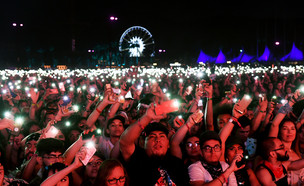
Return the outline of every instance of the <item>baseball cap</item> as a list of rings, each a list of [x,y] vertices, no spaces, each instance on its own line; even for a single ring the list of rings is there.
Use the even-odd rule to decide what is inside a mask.
[[[107,127],[108,128],[111,123],[115,120],[117,119],[121,121],[124,126],[125,122],[125,118],[124,117],[120,115],[117,115],[112,118],[108,120]]]
[[[168,137],[168,132],[169,132],[167,128],[167,127],[162,124],[157,122],[153,122],[153,123],[148,124],[143,131],[143,133],[142,133],[145,137],[150,135],[151,132],[156,131],[160,131],[164,132]]]

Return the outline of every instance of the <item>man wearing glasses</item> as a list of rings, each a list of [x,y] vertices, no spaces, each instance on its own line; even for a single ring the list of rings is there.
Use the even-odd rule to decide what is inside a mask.
[[[302,159],[294,161],[288,161],[289,158],[288,153],[281,141],[280,139],[273,137],[269,137],[262,141],[261,148],[261,155],[264,159],[263,163],[258,166],[256,170],[256,175],[258,179],[262,185],[288,185],[287,175],[287,171],[295,171],[304,168],[304,159]]]
[[[241,161],[243,154],[237,154],[232,162],[230,166],[225,162],[219,161],[222,154],[222,146],[221,148],[222,143],[220,138],[216,132],[212,131],[207,131],[202,133],[200,137],[200,145],[202,160],[192,164],[188,168],[188,172],[190,179],[190,184],[195,186],[207,184],[215,185],[238,185],[235,177],[234,172],[244,167],[244,165],[240,166],[239,169],[236,165],[236,162]]]
[[[57,139],[53,138],[40,139],[37,145],[36,150],[37,155],[36,160],[37,162],[41,167],[37,175],[30,183],[32,185],[40,185],[43,180],[42,181],[42,176],[45,170],[51,165],[58,162],[63,164],[63,154],[65,150],[63,142]]]

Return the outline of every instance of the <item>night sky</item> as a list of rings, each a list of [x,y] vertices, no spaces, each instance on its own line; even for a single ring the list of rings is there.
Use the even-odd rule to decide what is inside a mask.
[[[93,47],[97,44],[104,44],[114,41],[118,41],[123,32],[128,28],[135,25],[144,27],[150,31],[154,37],[156,49],[166,49],[166,55],[172,59],[187,56],[197,58],[200,50],[215,57],[220,49],[229,56],[236,56],[241,48],[251,55],[261,55],[266,45],[281,55],[289,51],[294,41],[298,49],[304,49],[303,43],[304,37],[304,16],[300,2],[291,4],[291,0],[287,2],[269,1],[244,1],[240,2],[232,1],[138,1],[117,0],[115,1],[91,0],[82,1],[70,0],[10,0],[0,2],[0,15],[1,35],[0,54],[3,55],[12,44],[19,46],[27,46],[33,50],[44,49],[52,47],[64,53],[70,50],[72,37],[76,39],[76,50],[83,51]],[[108,21],[111,15],[119,17],[117,22]],[[23,27],[12,27],[13,22],[25,24]],[[281,41],[279,48],[274,45],[274,41]]]

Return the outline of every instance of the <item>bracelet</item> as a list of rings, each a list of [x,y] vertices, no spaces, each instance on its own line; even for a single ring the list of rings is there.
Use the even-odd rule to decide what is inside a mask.
[[[96,110],[100,115],[102,111],[97,108],[96,107]]]
[[[212,98],[207,98],[207,100],[212,100],[214,98],[210,97]]]
[[[140,120],[138,120],[138,125],[143,131],[144,129],[144,128],[140,122]]]
[[[241,125],[236,117],[232,116],[229,120],[228,122],[232,123],[236,126],[238,126],[242,129],[243,129],[242,125]]]
[[[188,130],[190,134],[190,126],[189,128],[188,123],[186,123],[186,125],[188,129]]]
[[[259,110],[261,111],[258,112],[265,113],[266,111]]]
[[[227,183],[229,182],[227,181],[226,177],[222,174],[219,176],[224,178],[224,182]]]
[[[218,178],[216,179],[220,181],[223,186],[224,182],[223,182]]]

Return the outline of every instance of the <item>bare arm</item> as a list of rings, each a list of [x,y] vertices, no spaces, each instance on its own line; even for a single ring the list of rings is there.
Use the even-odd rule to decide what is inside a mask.
[[[242,112],[242,114],[239,112],[237,111],[241,109],[238,103],[236,105],[235,103],[232,114],[232,118],[230,119],[226,125],[224,125],[224,126],[219,133],[219,137],[221,138],[222,144],[222,154],[220,159],[221,161],[225,161],[225,143],[227,139],[230,135],[234,127],[234,125],[233,120],[237,120],[239,118],[243,115],[244,115],[245,111]]]
[[[49,177],[41,183],[41,186],[57,185],[56,184],[67,175],[76,169],[84,165],[80,162],[80,158],[82,159],[86,156],[82,155],[82,157],[78,152],[77,154],[73,163],[74,164],[72,164],[65,168],[60,171],[57,172]]]
[[[128,161],[135,149],[135,142],[139,137],[142,131],[152,120],[157,119],[162,119],[165,117],[162,115],[155,115],[154,108],[154,104],[151,104],[146,113],[146,114],[137,121],[130,125],[122,134],[119,141],[120,149],[122,156],[124,159],[124,160]]]
[[[200,117],[198,111],[189,116],[189,117],[186,123],[180,127],[177,131],[173,136],[171,139],[170,146],[170,150],[171,154],[181,159],[182,159],[182,152],[180,146],[180,145],[187,133],[194,124],[196,123],[193,118],[202,117],[201,115]]]
[[[108,96],[105,96],[102,102],[99,103],[96,108],[90,115],[87,120],[87,121],[86,125],[87,124],[89,128],[91,128],[95,125],[94,124],[97,120],[102,111],[103,110],[110,104],[111,104],[115,103],[108,100]]]
[[[208,97],[207,98],[207,102],[205,110],[205,114],[204,119],[205,119],[205,123],[207,130],[209,130],[214,131],[213,118],[213,99],[212,101],[213,95],[213,86],[211,85],[204,85],[204,89],[207,93]]]
[[[257,130],[258,130],[259,127],[261,123],[262,119],[264,113],[266,113],[268,103],[267,99],[262,100],[264,101],[260,101],[259,107],[256,111],[255,116],[252,120],[251,125],[250,134],[252,134]]]

